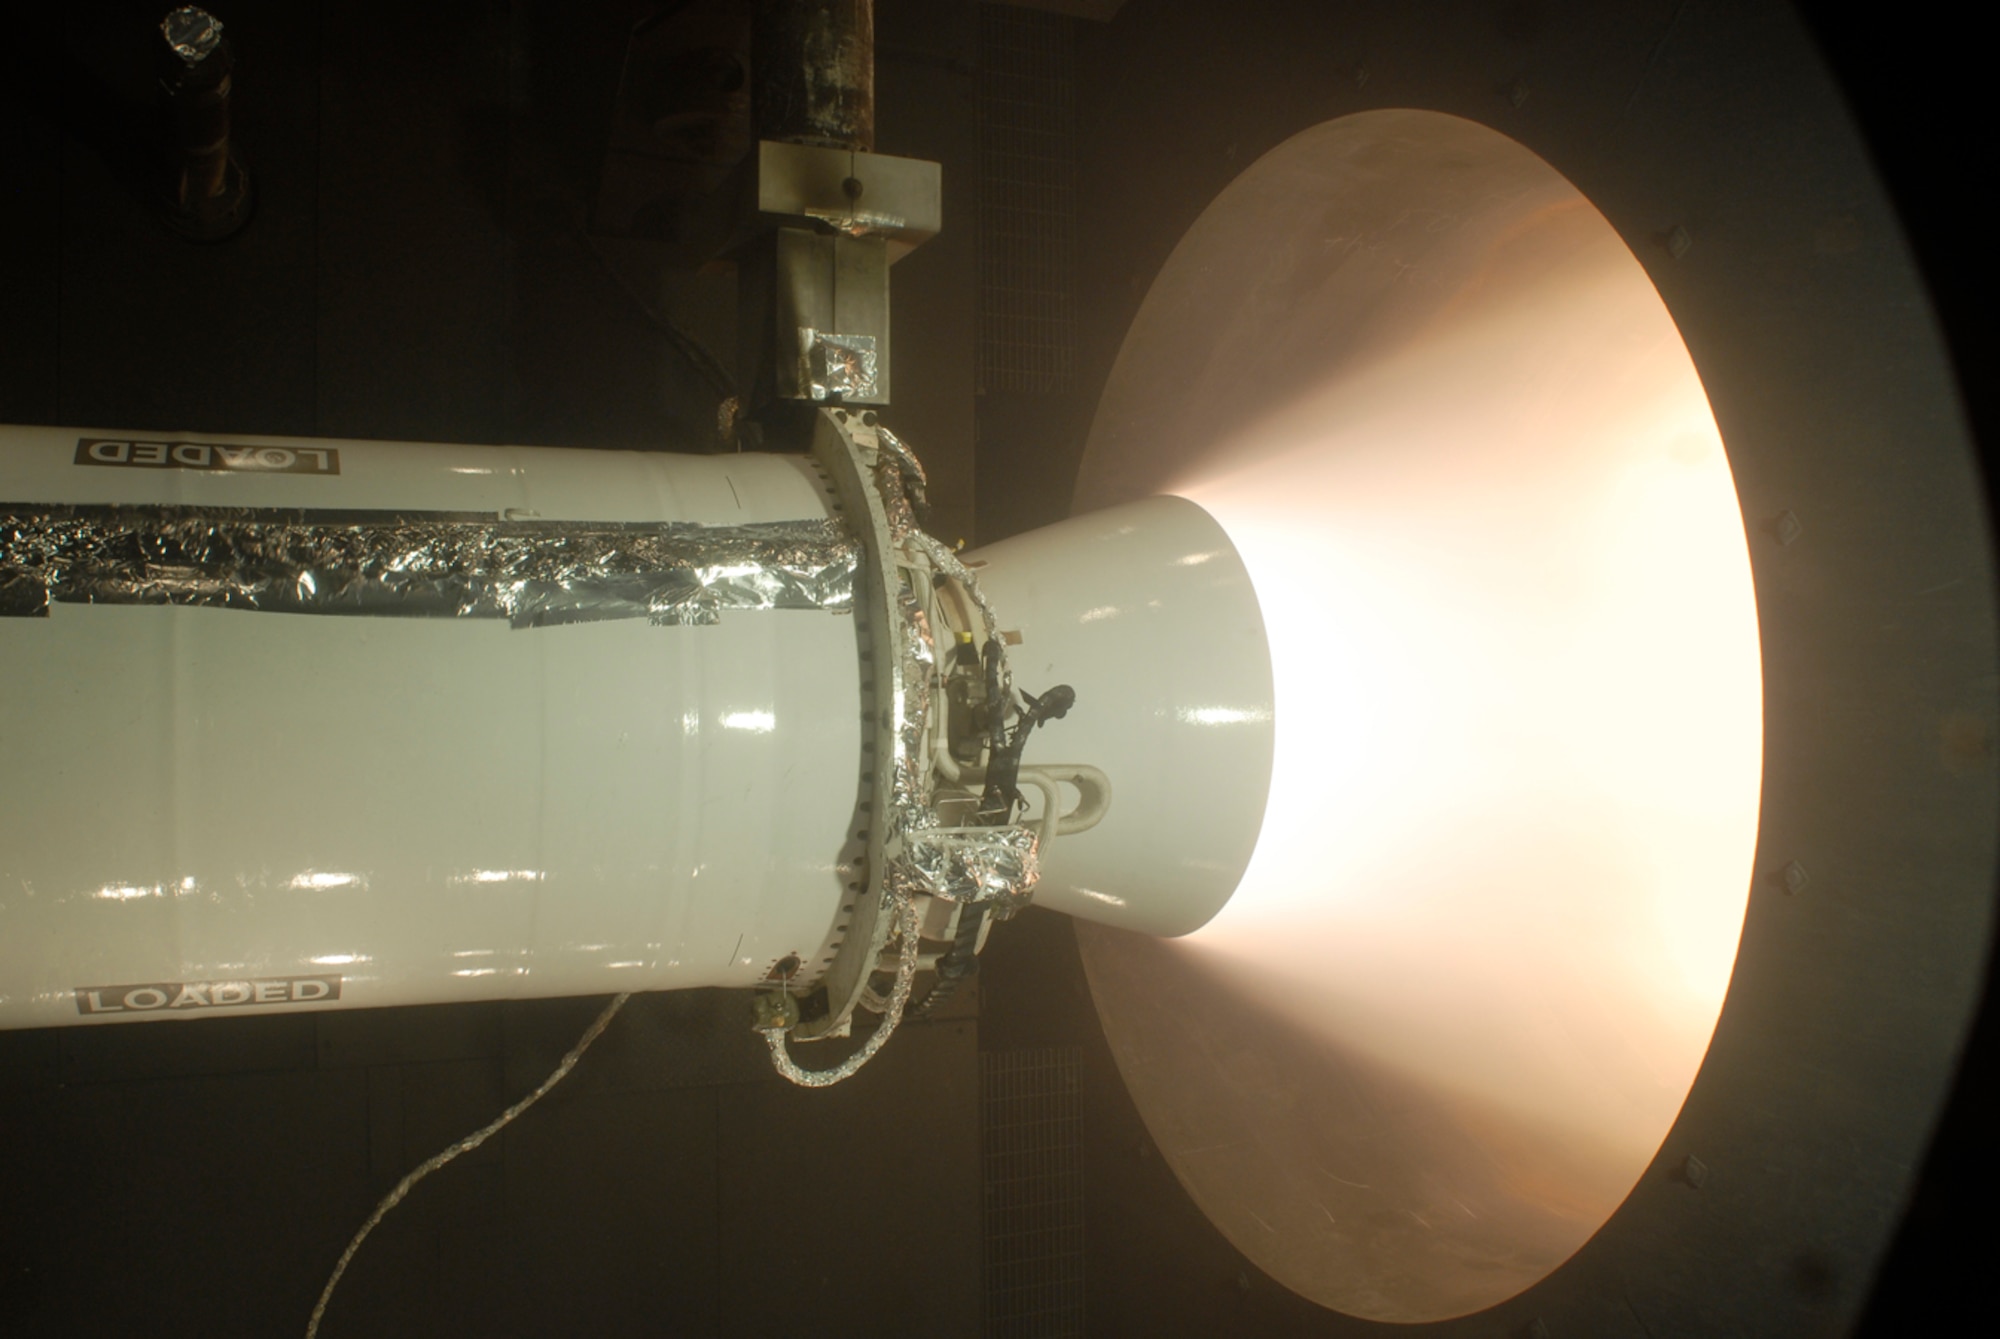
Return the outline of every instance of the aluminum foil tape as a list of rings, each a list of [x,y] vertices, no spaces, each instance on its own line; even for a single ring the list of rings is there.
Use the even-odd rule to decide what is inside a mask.
[[[503,521],[454,514],[326,513],[220,509],[75,507],[0,510],[0,614],[45,615],[51,602],[199,606],[297,613],[506,619],[517,628],[634,617],[665,625],[715,624],[725,610],[786,609],[852,610],[861,549],[843,528],[824,520],[730,526]]]
[[[926,726],[931,716],[935,657],[934,641],[924,605],[905,581],[898,590],[900,646],[895,669],[896,710],[890,824],[890,836],[934,825],[932,776],[924,740]]]
[[[891,893],[900,899],[923,893],[956,902],[987,904],[1005,916],[1027,904],[1039,876],[1037,834],[1019,825],[944,829],[937,816],[925,727],[931,715],[936,663],[935,641],[924,604],[906,581],[898,590],[901,644],[896,667],[898,709],[893,740],[894,788],[889,811],[890,835],[901,842],[888,859]],[[969,570],[940,542],[914,525],[909,492],[922,490],[925,475],[913,452],[883,429],[878,434],[885,446],[875,478],[895,542],[927,558],[930,567],[957,580],[971,595],[994,629],[1000,624]]]
[[[1038,835],[1031,829],[1018,825],[995,827],[935,828],[906,835],[900,862],[924,891],[953,902],[994,905],[1009,912],[1025,904],[1039,878]]]
[[[885,427],[878,427],[875,432],[882,448],[876,466],[876,482],[892,537],[899,544],[909,543],[914,535],[921,534],[918,516],[920,510],[926,508],[927,476],[916,456],[896,435]]]
[[[874,336],[841,334],[800,327],[798,331],[802,381],[813,401],[824,401],[835,396],[851,399],[870,399],[878,393],[878,362],[877,343]]]

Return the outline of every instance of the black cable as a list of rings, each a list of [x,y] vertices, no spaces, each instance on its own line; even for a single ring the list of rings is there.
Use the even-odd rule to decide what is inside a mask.
[[[1030,734],[1040,723],[1063,718],[1075,703],[1075,691],[1067,684],[1058,684],[1039,696],[1022,691],[1023,706],[1010,738],[1005,726],[1008,704],[999,687],[1001,651],[999,642],[989,639],[984,657],[990,698],[988,779],[973,824],[983,826],[1002,826],[1012,821],[1015,806],[1022,800],[1017,786],[1022,757]],[[911,1016],[922,1019],[955,994],[961,983],[976,974],[978,940],[989,909],[986,905],[971,905],[963,908],[952,946],[936,963],[937,983]]]
[[[963,909],[952,946],[935,964],[936,980],[931,990],[910,1013],[911,1018],[921,1020],[952,998],[963,983],[978,973],[977,944],[988,911],[984,905],[971,905]]]

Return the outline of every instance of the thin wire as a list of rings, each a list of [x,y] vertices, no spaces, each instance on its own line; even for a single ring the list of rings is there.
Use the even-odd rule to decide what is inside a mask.
[[[654,327],[707,383],[719,400],[740,398],[740,392],[732,375],[704,343],[677,322],[657,309],[636,286],[614,263],[596,239],[586,232],[579,235],[602,269],[645,321]]]
[[[306,1339],[315,1339],[330,1298],[360,1246],[390,1210],[396,1206],[418,1182],[462,1154],[474,1150],[542,1098],[567,1075],[631,997],[630,991],[616,995],[540,1085],[482,1129],[450,1146],[409,1172],[380,1202],[343,1251],[312,1312],[306,1332]]]

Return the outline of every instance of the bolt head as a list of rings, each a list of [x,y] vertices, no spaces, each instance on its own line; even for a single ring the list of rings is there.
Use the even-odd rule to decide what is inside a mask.
[[[1787,862],[1780,872],[1780,883],[1788,894],[1796,894],[1804,890],[1810,881],[1809,873],[1797,860]]]
[[[1680,1170],[1680,1178],[1688,1187],[1699,1190],[1709,1177],[1709,1167],[1695,1155],[1688,1154]]]

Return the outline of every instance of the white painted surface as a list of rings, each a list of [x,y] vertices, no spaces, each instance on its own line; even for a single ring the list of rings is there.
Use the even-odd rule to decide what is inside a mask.
[[[0,1027],[36,1026],[136,1016],[80,1013],[79,987],[338,976],[343,1007],[751,983],[787,953],[813,960],[834,926],[860,771],[859,681],[852,620],[809,611],[735,612],[713,627],[656,627],[634,620],[517,631],[499,620],[400,619],[57,604],[48,619],[0,619]],[[527,512],[545,519],[735,523],[824,516],[826,506],[804,461],[776,456],[704,457],[156,434],[152,438],[338,448],[339,477],[83,467],[73,463],[78,437],[121,434],[0,428],[0,503],[142,503]]]
[[[1078,702],[1067,718],[1038,729],[1026,753],[1026,763],[1081,762],[1100,768],[1110,777],[1114,799],[1103,822],[1087,832],[1061,838],[1046,848],[1035,904],[1093,921],[1158,935],[1185,935],[1213,917],[1235,889],[1255,846],[1266,801],[1273,746],[1272,677],[1262,618],[1248,574],[1224,531],[1198,506],[1178,497],[1157,497],[1101,511],[985,548],[968,556],[1005,624],[1023,637],[1009,654],[1016,685],[1034,693],[1064,681],[1076,688]]]

